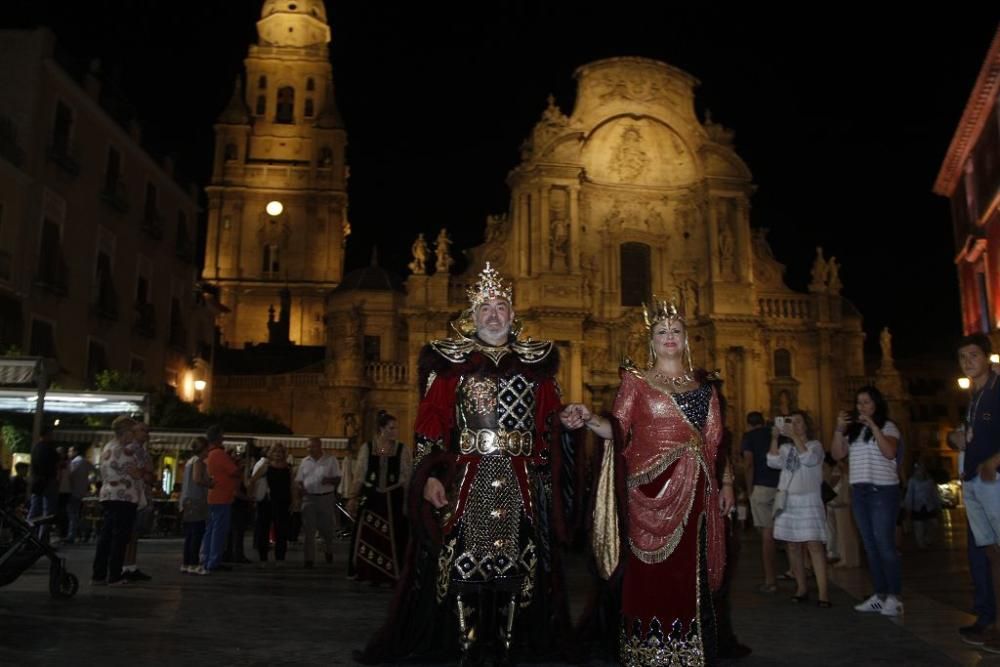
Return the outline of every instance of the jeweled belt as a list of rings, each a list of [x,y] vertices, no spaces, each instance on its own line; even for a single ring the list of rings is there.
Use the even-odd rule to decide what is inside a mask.
[[[488,429],[466,429],[461,432],[459,440],[461,454],[477,454],[486,455],[504,453],[513,456],[529,456],[533,454],[532,435],[531,431],[510,431],[503,429],[496,430]]]

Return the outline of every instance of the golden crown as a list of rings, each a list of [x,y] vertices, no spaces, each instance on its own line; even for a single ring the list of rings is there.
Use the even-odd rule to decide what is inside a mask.
[[[671,300],[654,299],[651,307],[644,303],[642,304],[644,320],[647,328],[652,328],[655,324],[668,319],[679,319],[684,322],[684,315],[679,309],[675,301]]]
[[[498,272],[490,266],[490,262],[486,262],[485,268],[479,275],[479,281],[467,289],[467,293],[470,303],[470,307],[473,312],[486,301],[493,298],[502,298],[512,305],[512,295],[513,289],[511,285],[505,282]]]

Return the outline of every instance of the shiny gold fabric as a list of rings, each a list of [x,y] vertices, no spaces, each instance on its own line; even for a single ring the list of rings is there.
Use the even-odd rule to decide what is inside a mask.
[[[615,489],[615,469],[614,442],[605,440],[603,459],[597,483],[593,530],[591,537],[592,549],[595,557],[599,575],[604,579],[608,579],[618,566],[620,555],[620,531]]]
[[[689,520],[700,476],[704,475],[705,511],[707,524],[709,581],[713,590],[720,586],[724,561],[723,526],[718,510],[718,491],[713,472],[722,432],[721,415],[717,393],[713,392],[704,431],[696,428],[686,417],[671,393],[649,382],[641,372],[633,368],[624,373],[613,411],[627,438],[623,452],[628,474],[628,537],[633,556],[646,563],[657,563],[666,559],[680,541],[684,531],[696,529],[696,523]],[[646,485],[656,479],[664,481],[651,491]]]

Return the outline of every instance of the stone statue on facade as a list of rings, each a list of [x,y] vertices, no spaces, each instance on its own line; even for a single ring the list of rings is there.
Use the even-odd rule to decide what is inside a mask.
[[[735,251],[733,234],[728,221],[722,221],[719,226],[719,243],[720,263],[721,271],[724,276],[732,276],[735,272],[734,259],[735,261]]]
[[[892,349],[892,336],[888,327],[884,327],[880,334],[880,344],[881,348],[883,365],[885,365],[893,360]]]
[[[413,258],[408,267],[414,275],[426,275],[426,264],[428,248],[422,232],[420,233],[412,245],[411,250]]]
[[[447,273],[454,262],[450,255],[450,249],[451,241],[445,228],[442,228],[436,240],[435,253],[436,251],[436,271],[443,273]]]
[[[839,263],[835,257],[831,257],[828,264],[828,285],[829,293],[835,295],[839,295],[843,287],[842,283],[839,276]]]
[[[823,248],[817,245],[816,250],[816,256],[811,271],[811,282],[809,286],[810,291],[815,292],[826,292],[829,273],[829,266],[823,255]]]

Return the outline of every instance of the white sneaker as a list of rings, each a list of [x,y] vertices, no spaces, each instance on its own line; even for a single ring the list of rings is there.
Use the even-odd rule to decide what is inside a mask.
[[[860,612],[883,613],[884,604],[882,600],[877,594],[874,594],[863,602],[854,606],[855,610]]]
[[[183,574],[187,574],[191,573],[191,567],[185,565],[180,567],[180,572]]]
[[[904,612],[903,604],[896,596],[889,594],[882,604],[881,614],[888,616],[898,616]]]
[[[200,565],[196,567],[192,567],[189,571],[190,574],[205,576],[209,575],[210,573],[205,567]]]

